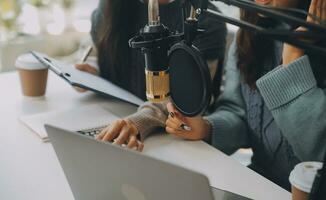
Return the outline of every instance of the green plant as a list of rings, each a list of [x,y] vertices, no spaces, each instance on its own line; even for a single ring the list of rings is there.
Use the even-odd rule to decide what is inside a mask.
[[[6,28],[7,29],[13,29],[14,26],[17,18],[20,15],[21,11],[21,4],[20,0],[0,0],[0,24]]]

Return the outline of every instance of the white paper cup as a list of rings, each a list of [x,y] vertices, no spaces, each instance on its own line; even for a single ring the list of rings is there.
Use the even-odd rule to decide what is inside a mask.
[[[19,72],[21,82],[21,86],[23,95],[31,97],[37,97],[44,96],[46,89],[47,79],[48,73],[48,69],[42,65],[39,61],[30,54],[26,54],[19,56],[16,60],[15,65]]]
[[[311,191],[314,180],[318,170],[322,168],[323,164],[320,162],[304,162],[295,166],[295,167],[290,174],[289,180],[292,186],[292,199],[295,200],[308,200],[309,194]]]

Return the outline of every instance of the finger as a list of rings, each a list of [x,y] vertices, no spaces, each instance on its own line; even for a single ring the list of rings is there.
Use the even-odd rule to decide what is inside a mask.
[[[125,120],[127,125],[131,128],[132,132],[136,134],[138,133],[138,129],[137,128],[133,122],[129,120]]]
[[[167,110],[168,108],[169,113],[173,113],[173,114],[178,116],[182,116],[182,115],[174,106],[170,101],[167,105]]]
[[[184,122],[185,118],[180,119],[179,117],[175,117],[173,118],[169,116],[167,121],[169,121],[169,126],[171,122],[171,127],[172,125],[173,127],[172,123],[173,125],[174,123],[175,127],[179,127],[175,129],[184,129],[184,127],[190,127]]]
[[[87,91],[88,90],[78,87],[74,86],[74,89],[78,92],[83,93]]]
[[[105,133],[101,133],[97,135],[96,134],[95,139],[100,140],[102,139],[100,138],[104,138],[102,137],[106,134]]]
[[[169,115],[169,117],[174,118],[175,117],[175,113],[174,112],[170,112]]]
[[[105,141],[112,141],[113,139],[117,137],[117,136],[120,132],[120,131],[123,127],[126,124],[124,120],[118,120],[117,122],[113,123],[110,129],[106,133],[102,140]]]
[[[308,13],[312,15],[316,15],[316,8],[317,0],[312,0],[310,5]],[[307,21],[310,22],[314,22],[314,19],[309,15],[308,14]]]
[[[98,73],[97,69],[93,68],[95,67],[90,67],[88,72],[94,75],[98,75]]]
[[[127,143],[127,139],[128,140],[130,135],[134,133],[131,132],[131,128],[127,126],[123,127],[119,135],[116,140],[113,144],[121,145]]]
[[[325,26],[326,14],[326,0],[323,0],[322,11],[322,17],[323,23]]]
[[[166,122],[166,126],[169,127],[173,129],[180,129],[182,124],[184,123],[180,122],[179,122],[174,119],[169,118]]]
[[[88,64],[82,63],[84,64],[76,64],[75,66],[78,70],[90,73],[96,75],[98,73],[96,69]]]
[[[172,112],[173,114],[176,110],[171,102],[170,101],[167,105],[167,109],[170,114]]]
[[[144,147],[144,144],[142,142],[138,141],[137,140],[138,146],[137,151],[142,152]]]
[[[184,117],[174,106],[170,101],[167,105],[167,109],[169,113],[169,114],[171,117],[178,116],[180,118],[184,119]]]
[[[108,126],[104,128],[95,138],[99,140],[103,140],[101,139],[105,136],[106,132],[110,129],[110,126]]]
[[[129,141],[127,145],[128,148],[132,149],[134,147],[138,148],[138,146],[137,137],[135,136],[131,136]]]
[[[316,15],[319,21],[322,17],[322,8],[323,10],[322,5],[322,0],[317,0],[316,11]]]
[[[85,63],[80,63],[82,64],[75,64],[75,68],[81,71],[86,71],[86,70],[89,66],[89,65]]]
[[[169,127],[166,127],[166,132],[170,134],[175,135],[177,137],[183,138],[184,139],[188,139],[189,135],[189,134],[184,132],[184,131],[177,130]]]

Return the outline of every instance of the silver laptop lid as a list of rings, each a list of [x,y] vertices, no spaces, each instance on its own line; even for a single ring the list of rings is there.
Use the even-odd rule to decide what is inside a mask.
[[[52,144],[66,176],[72,191],[76,200],[154,200],[164,200],[168,199],[189,200],[213,200],[213,196],[206,176],[181,167],[155,159],[139,153],[114,145],[97,141],[93,138],[46,125],[46,129]]]

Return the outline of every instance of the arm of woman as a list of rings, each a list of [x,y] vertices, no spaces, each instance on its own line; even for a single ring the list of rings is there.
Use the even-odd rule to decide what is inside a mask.
[[[115,144],[121,145],[126,144],[130,148],[134,148],[141,152],[143,146],[143,142],[147,136],[159,128],[164,128],[168,115],[167,106],[167,102],[158,103],[146,102],[138,108],[137,112],[127,117],[123,120],[118,120],[103,130],[97,138],[97,139],[105,141],[114,141]],[[209,66],[211,65],[216,66],[218,61],[217,60],[213,61],[207,61]]]
[[[147,102],[140,106],[137,112],[129,116],[124,119],[118,120],[114,122],[103,130],[97,137],[98,140],[107,141],[113,141],[114,144],[121,145],[126,145],[128,148],[137,150],[142,151],[144,145],[143,144],[144,139],[152,132],[156,129],[160,127],[164,127],[167,116],[166,106],[167,102],[159,103],[155,103]]]
[[[98,33],[100,28],[104,26],[102,24],[103,20],[103,16],[104,2],[106,1],[100,0],[98,6],[93,12],[91,18],[91,30],[90,34],[92,38],[93,43],[96,44],[98,40]],[[76,65],[75,63],[75,68],[81,71],[82,71],[95,75],[99,75],[99,72],[97,68],[86,63],[77,63]],[[77,91],[82,93],[87,91],[88,90],[78,87],[74,87],[76,90]]]
[[[304,56],[290,63],[287,67],[280,66],[257,81],[257,85],[265,101],[268,108],[270,109],[275,120],[280,129],[291,145],[297,157],[303,161],[308,160],[322,160],[325,151],[326,137],[326,90],[317,87],[317,83],[311,68],[309,60],[307,56]]]
[[[304,51],[293,46],[285,44],[283,52],[283,65],[272,71],[257,81],[257,85],[278,126],[291,145],[297,157],[303,161],[312,160],[322,160],[326,149],[326,89],[317,87],[317,82],[312,70],[308,56],[304,56]],[[312,0],[309,11],[309,13],[316,14],[319,19],[326,20],[326,0]],[[307,21],[313,23],[315,22],[308,16]],[[324,70],[326,66],[322,66]]]
[[[165,126],[165,122],[167,118],[168,114],[166,107],[167,103],[167,101],[165,102],[159,103],[147,102],[143,104],[143,105],[139,107],[137,112],[127,117],[128,121],[129,120],[136,126],[140,136],[141,141],[144,141],[146,137],[147,137],[155,130],[159,128],[164,128]]]

